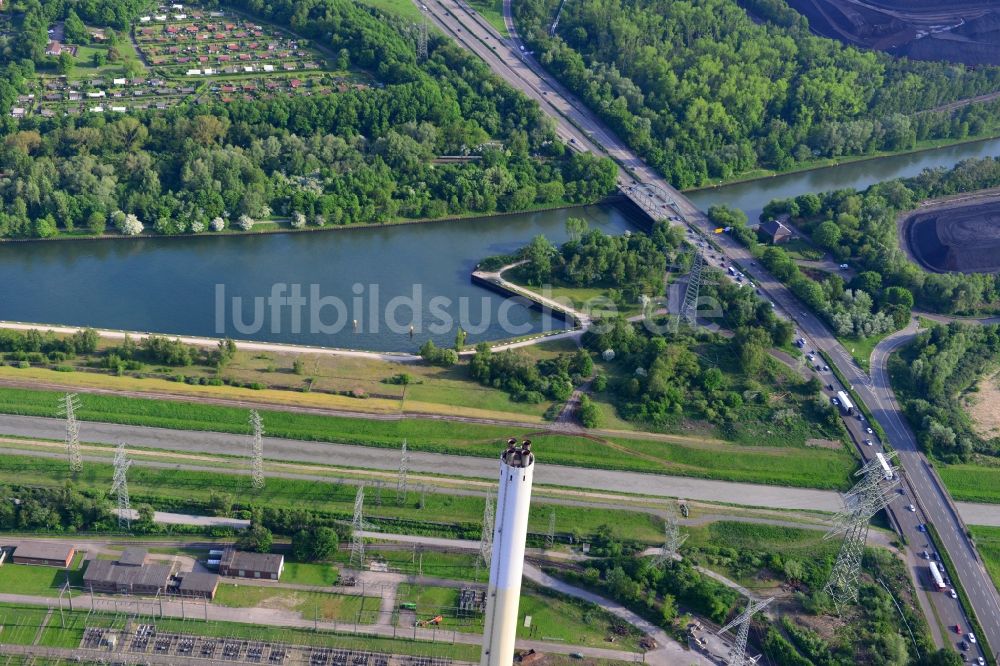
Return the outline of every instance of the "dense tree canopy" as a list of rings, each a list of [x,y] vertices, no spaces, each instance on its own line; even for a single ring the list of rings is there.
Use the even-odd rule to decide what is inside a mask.
[[[612,163],[586,154],[568,154],[537,105],[492,75],[487,66],[442,37],[432,39],[430,59],[417,64],[409,25],[349,0],[310,0],[263,3],[252,0],[236,0],[235,5],[291,27],[333,51],[348,53],[349,65],[375,74],[378,84],[331,95],[173,107],[165,112],[150,111],[112,119],[101,114],[47,119],[27,118],[0,137],[0,186],[0,236],[43,237],[76,229],[100,233],[112,222],[122,234],[140,231],[170,234],[202,231],[277,214],[317,225],[383,222],[398,218],[439,217],[450,214],[518,210],[534,205],[594,201],[612,191],[616,179]],[[12,80],[0,83],[0,103],[15,99],[23,70],[45,60],[25,34],[21,34],[22,65],[10,66]],[[47,6],[30,9],[24,21],[44,27],[64,10]],[[473,156],[465,163],[434,164],[431,159],[440,154]],[[85,3],[77,3],[74,10],[85,17]]]
[[[755,0],[749,4],[772,22],[754,22],[735,0],[638,0],[585,0],[563,3],[557,34],[548,35],[558,0],[523,0],[514,4],[521,33],[538,52],[541,63],[579,95],[655,166],[681,187],[732,176],[759,166],[783,169],[818,155],[832,157],[912,147],[918,139],[976,135],[997,118],[997,105],[970,105],[956,115],[917,112],[956,99],[994,90],[1000,74],[996,67],[969,71],[950,64],[901,61],[877,52],[865,52],[810,34],[805,20],[778,0]]]
[[[962,407],[962,400],[985,375],[995,370],[996,360],[1000,354],[1000,326],[978,326],[952,323],[946,326],[939,325],[921,333],[914,342],[892,361],[894,387],[902,396],[907,415],[917,431],[919,441],[926,451],[949,461],[966,459],[974,452],[1000,457],[1000,437],[988,438],[977,434],[967,413]]]

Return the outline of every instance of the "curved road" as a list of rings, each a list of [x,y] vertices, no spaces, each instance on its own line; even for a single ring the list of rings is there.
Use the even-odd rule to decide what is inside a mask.
[[[826,352],[885,430],[893,447],[897,450],[910,489],[921,508],[923,517],[937,528],[990,643],[1000,646],[1000,597],[985,572],[946,491],[929,468],[917,448],[916,441],[902,419],[884,376],[876,384],[856,366],[847,350],[836,340],[831,331],[784,286],[754,261],[748,250],[726,234],[716,235],[705,214],[666,181],[606,127],[600,119],[551,76],[529,55],[518,37],[511,18],[510,0],[504,0],[504,15],[512,39],[506,40],[467,6],[455,0],[428,0],[425,11],[444,32],[487,62],[495,73],[536,101],[556,122],[558,135],[578,148],[609,156],[622,167],[618,181],[621,189],[652,217],[664,218],[674,209],[687,224],[713,239],[725,256],[751,277],[766,297],[774,303],[777,310],[796,322],[811,348]],[[910,543],[925,543],[911,513],[891,509]],[[964,617],[958,603],[934,594],[936,607],[944,622]],[[863,456],[873,455],[874,451],[861,447]]]

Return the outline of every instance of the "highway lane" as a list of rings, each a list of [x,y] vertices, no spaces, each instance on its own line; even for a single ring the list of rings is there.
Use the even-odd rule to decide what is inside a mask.
[[[876,386],[858,367],[825,325],[785,287],[754,261],[747,249],[725,234],[715,235],[707,217],[609,131],[598,118],[539,66],[523,49],[515,29],[510,40],[502,39],[489,25],[468,8],[452,0],[435,0],[426,11],[442,29],[485,60],[496,73],[537,101],[556,120],[560,136],[568,139],[578,148],[610,156],[628,173],[620,173],[619,183],[628,195],[655,218],[667,216],[670,204],[688,224],[713,240],[729,260],[739,265],[783,314],[797,322],[813,348],[825,351],[858,392],[889,436],[891,445],[899,452],[909,489],[929,521],[935,524],[946,548],[958,568],[960,581],[969,593],[975,611],[992,645],[1000,645],[1000,603],[996,589],[985,575],[957,514],[950,510],[948,495],[931,473],[896,408],[887,382]],[[934,597],[935,605],[945,622],[963,617],[956,602]],[[910,543],[917,543],[922,536],[910,519],[898,521]],[[510,15],[510,0],[504,0],[505,18],[509,30],[514,27]]]

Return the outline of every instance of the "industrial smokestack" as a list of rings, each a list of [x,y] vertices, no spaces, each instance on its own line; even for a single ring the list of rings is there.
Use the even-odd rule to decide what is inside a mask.
[[[516,440],[511,439],[500,458],[500,471],[492,554],[486,609],[481,666],[511,666],[513,660],[528,522],[534,465],[530,439],[518,446]]]

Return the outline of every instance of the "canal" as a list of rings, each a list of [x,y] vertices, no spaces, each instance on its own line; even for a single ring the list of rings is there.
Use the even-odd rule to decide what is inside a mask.
[[[453,345],[457,324],[469,331],[469,342],[500,339],[564,327],[562,323],[471,284],[468,275],[481,257],[512,251],[540,233],[557,243],[566,239],[565,220],[577,216],[608,233],[621,233],[633,226],[624,210],[608,205],[373,229],[228,237],[208,236],[105,241],[14,243],[0,244],[0,319],[190,335],[217,336],[379,351],[414,351],[428,338],[440,345]],[[862,188],[881,180],[915,175],[925,168],[948,167],[964,159],[1000,154],[1000,139],[854,163],[694,192],[689,196],[702,210],[719,203],[742,208],[753,222],[770,199],[847,187]]]

